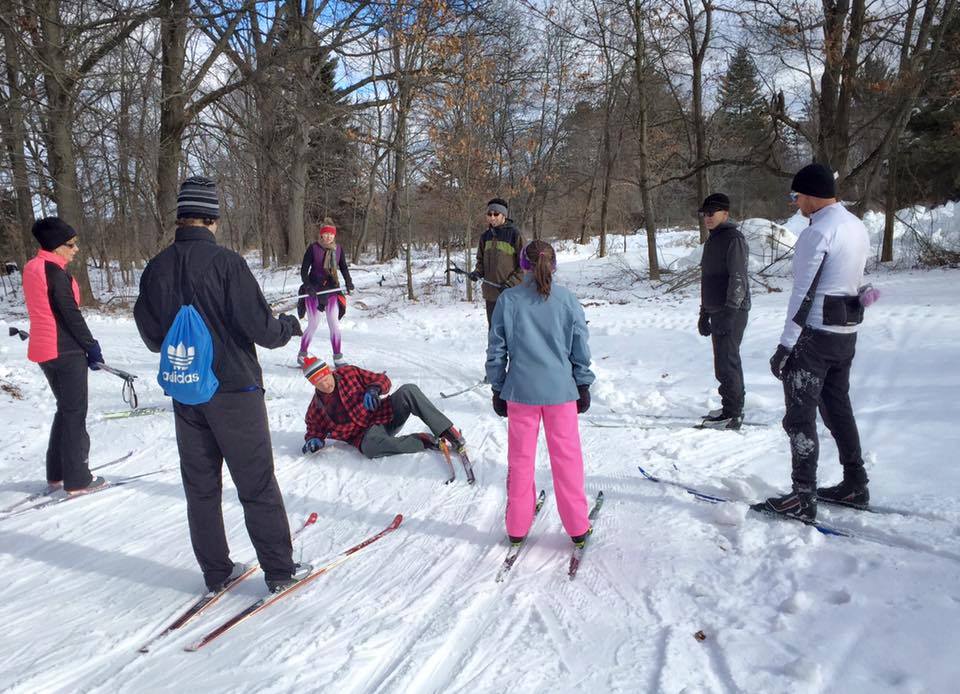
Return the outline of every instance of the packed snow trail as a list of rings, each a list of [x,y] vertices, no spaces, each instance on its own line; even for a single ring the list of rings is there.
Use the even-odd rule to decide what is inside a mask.
[[[504,555],[506,422],[493,414],[487,387],[441,401],[438,395],[475,382],[483,375],[485,321],[482,304],[468,305],[440,286],[414,306],[368,282],[382,273],[357,273],[358,295],[369,309],[351,308],[343,322],[345,356],[360,367],[387,371],[395,384],[417,383],[465,434],[478,483],[444,485],[450,470],[435,452],[370,461],[338,442],[309,457],[300,453],[309,386],[292,364],[297,346],[261,353],[278,478],[292,525],[316,509],[318,522],[295,546],[295,559],[331,556],[403,512],[404,522],[389,542],[377,545],[198,653],[181,649],[263,594],[263,580],[247,578],[206,613],[141,656],[135,651],[204,587],[189,544],[182,488],[174,471],[51,510],[4,520],[0,534],[0,601],[5,628],[0,636],[0,689],[7,691],[262,691],[425,692],[641,691],[888,692],[952,691],[960,671],[951,647],[960,614],[960,562],[912,549],[828,538],[801,524],[748,521],[745,505],[704,505],[641,479],[635,465],[723,496],[760,500],[789,484],[789,448],[779,422],[783,396],[766,363],[782,327],[784,295],[756,293],[743,347],[749,419],[770,424],[733,433],[668,426],[591,428],[584,419],[621,420],[633,413],[696,418],[718,404],[708,342],[696,335],[697,298],[694,294],[662,296],[640,286],[618,285],[623,271],[585,248],[561,251],[559,278],[586,304],[597,381],[591,411],[581,420],[589,497],[604,490],[602,523],[574,582],[565,575],[571,546],[549,497],[522,559],[503,585],[492,580]],[[864,514],[823,508],[822,520],[859,531],[909,539],[945,554],[960,554],[960,468],[953,464],[960,441],[954,421],[960,378],[954,364],[960,329],[956,271],[892,272],[870,278],[886,292],[862,331],[850,389],[862,435],[874,502],[914,514]],[[5,507],[43,484],[43,458],[53,403],[39,370],[25,360],[26,344],[12,338],[0,346],[0,377],[20,389],[23,401],[1,393],[0,506]],[[91,460],[108,461],[134,449],[135,455],[112,469],[125,478],[178,464],[171,414],[104,420],[101,413],[122,410],[115,377],[90,375]],[[156,357],[145,350],[128,315],[89,316],[108,362],[137,375],[141,406],[170,408],[155,382]],[[225,474],[223,513],[234,559],[253,556],[234,487]],[[823,436],[820,475],[825,484],[840,479],[835,447]],[[545,450],[541,449],[537,482],[552,496]],[[281,273],[265,276],[268,296],[283,296]],[[415,264],[425,283],[438,261],[424,256]],[[685,250],[688,237],[665,233],[662,242]],[[640,237],[627,259],[638,265],[644,252]],[[406,432],[424,430],[413,420]]]

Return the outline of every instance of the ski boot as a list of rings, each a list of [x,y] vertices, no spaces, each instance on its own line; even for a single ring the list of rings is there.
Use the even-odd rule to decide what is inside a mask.
[[[265,580],[270,593],[279,593],[288,589],[308,576],[313,570],[312,565],[304,563],[296,563],[294,566],[294,572],[288,579],[274,580]]]
[[[231,572],[223,581],[213,584],[207,584],[208,593],[218,593],[224,591],[233,583],[251,568],[249,565],[238,562],[234,562]]]
[[[699,428],[707,429],[726,430],[739,430],[742,425],[743,419],[742,415],[731,416],[723,413],[722,409],[718,415],[709,415],[704,418]]]
[[[449,442],[457,453],[465,453],[466,447],[466,442],[460,431],[452,426],[440,434],[440,438],[442,438]]]
[[[816,520],[817,510],[817,498],[815,492],[795,490],[778,497],[772,497],[763,502],[751,505],[751,510],[770,514],[781,515],[805,522],[812,522]]]
[[[817,488],[817,499],[827,503],[841,505],[863,510],[869,507],[869,492],[866,484],[856,484],[845,480],[836,486]]]

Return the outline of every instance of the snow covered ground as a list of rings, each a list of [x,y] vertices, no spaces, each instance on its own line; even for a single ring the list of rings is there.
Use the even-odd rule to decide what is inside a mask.
[[[320,521],[297,542],[296,555],[319,564],[404,513],[400,530],[196,654],[182,649],[265,590],[258,573],[191,626],[143,656],[135,651],[203,588],[190,547],[171,414],[104,420],[103,413],[123,409],[118,378],[98,372],[90,374],[91,463],[135,453],[109,471],[120,477],[163,468],[163,473],[68,504],[0,520],[0,690],[19,692],[220,691],[239,692],[953,692],[960,673],[955,637],[960,618],[960,477],[956,397],[960,389],[957,270],[875,272],[869,279],[884,292],[861,332],[851,383],[875,502],[905,514],[867,514],[821,506],[820,519],[871,539],[829,538],[806,526],[748,515],[745,503],[712,505],[640,477],[636,466],[709,492],[753,501],[788,487],[790,450],[779,424],[783,396],[767,365],[782,325],[787,294],[757,287],[743,348],[749,420],[763,424],[737,433],[693,430],[685,422],[718,405],[709,342],[696,334],[697,291],[666,294],[630,280],[626,265],[641,270],[643,237],[628,237],[628,253],[597,260],[591,248],[564,248],[558,278],[578,294],[589,320],[596,381],[591,411],[581,418],[589,494],[604,490],[606,502],[577,580],[565,576],[569,545],[557,517],[544,450],[538,480],[549,495],[525,553],[504,585],[492,580],[506,551],[504,534],[506,426],[492,411],[486,389],[441,401],[438,395],[482,378],[486,329],[482,305],[462,302],[462,287],[443,287],[440,259],[417,257],[418,303],[403,300],[401,265],[360,267],[344,328],[344,352],[358,366],[387,371],[395,384],[416,383],[464,430],[479,482],[443,486],[443,461],[434,452],[370,461],[339,442],[310,457],[302,457],[303,416],[312,391],[293,365],[297,345],[261,352],[278,476],[293,527],[315,510]],[[42,485],[44,449],[54,403],[38,367],[26,361],[26,344],[4,336],[0,348],[0,508]],[[170,407],[154,380],[157,359],[142,346],[129,313],[87,315],[109,364],[137,373],[141,406]],[[223,504],[234,560],[253,557],[234,489],[227,476]],[[663,235],[665,259],[682,258],[696,245],[691,231]],[[280,297],[296,287],[293,272],[262,273],[268,297]],[[822,445],[821,481],[839,480],[835,448],[827,436]],[[314,343],[320,356],[330,356],[323,328]],[[14,309],[5,308],[7,324],[28,327]]]

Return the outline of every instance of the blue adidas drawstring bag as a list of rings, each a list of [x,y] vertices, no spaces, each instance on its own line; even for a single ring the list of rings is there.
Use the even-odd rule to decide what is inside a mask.
[[[197,405],[209,402],[220,386],[212,368],[213,358],[213,342],[209,330],[200,314],[192,304],[193,288],[188,281],[189,294],[178,311],[162,343],[157,381],[165,393],[179,403],[187,405]]]

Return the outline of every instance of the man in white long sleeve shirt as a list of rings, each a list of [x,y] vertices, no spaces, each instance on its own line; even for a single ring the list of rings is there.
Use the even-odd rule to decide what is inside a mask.
[[[801,233],[795,246],[793,263],[794,281],[781,340],[770,362],[773,375],[783,382],[786,410],[782,424],[791,441],[793,491],[752,506],[756,510],[786,515],[809,521],[815,520],[817,500],[866,508],[869,499],[858,431],[849,397],[849,374],[855,351],[857,329],[864,316],[859,294],[869,247],[868,233],[860,220],[837,202],[833,172],[821,164],[810,164],[799,171],[793,179],[792,190],[802,214],[810,219],[810,226]],[[842,483],[833,487],[816,488],[819,447],[816,418],[818,409],[837,446],[844,474]]]

